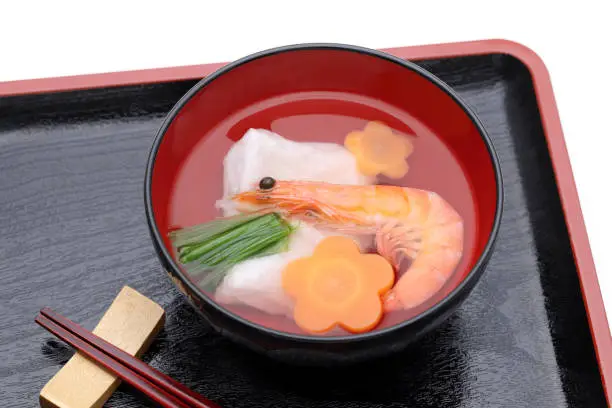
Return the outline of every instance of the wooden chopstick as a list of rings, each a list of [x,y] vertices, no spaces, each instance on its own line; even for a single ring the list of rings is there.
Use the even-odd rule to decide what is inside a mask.
[[[120,363],[60,326],[56,324],[46,317],[42,315],[38,315],[35,319],[36,324],[37,323],[62,340],[76,348],[84,355],[119,377],[125,382],[131,385],[148,396],[154,401],[165,408],[190,408],[190,406],[185,404],[179,400],[135,373]]]
[[[191,390],[182,384],[158,371],[140,360],[132,356],[108,342],[48,308],[43,308],[34,321],[67,343],[78,349],[84,355],[119,377],[148,396],[163,407],[182,408],[188,407],[205,408],[219,408],[219,406]]]
[[[155,369],[144,362],[136,358],[103,339],[74,322],[49,308],[43,308],[40,313],[51,320],[58,325],[69,331],[110,356],[160,388],[161,388],[196,408],[220,408],[218,405],[200,395],[179,382]]]

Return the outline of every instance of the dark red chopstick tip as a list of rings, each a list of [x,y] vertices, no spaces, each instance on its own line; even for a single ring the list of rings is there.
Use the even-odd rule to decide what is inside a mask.
[[[106,357],[135,375],[141,377],[146,381],[152,384],[157,388],[167,393],[188,406],[198,408],[220,408],[218,405],[191,390],[182,384],[122,350],[110,343],[85,329],[72,321],[49,308],[47,307],[41,309],[40,314],[35,320],[49,331],[48,322],[49,322],[75,338],[79,342],[83,342],[87,346],[93,348],[95,352],[99,353]],[[57,333],[53,333],[61,338]]]
[[[122,380],[140,391],[161,406],[165,408],[192,408],[192,406],[186,403],[170,393],[160,388],[115,360],[110,356],[92,346],[82,339],[60,326],[43,315],[38,315],[35,320],[40,325],[59,338],[78,350],[83,355],[99,365],[106,370],[116,375]]]

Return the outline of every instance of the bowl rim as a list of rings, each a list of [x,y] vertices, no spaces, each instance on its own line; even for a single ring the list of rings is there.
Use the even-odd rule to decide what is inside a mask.
[[[397,57],[386,52],[355,45],[336,43],[302,43],[269,48],[243,57],[225,65],[200,80],[185,93],[166,115],[156,134],[148,156],[144,181],[144,197],[147,223],[157,251],[158,256],[162,256],[173,272],[187,288],[201,300],[220,313],[249,328],[277,338],[301,342],[322,343],[355,342],[364,341],[383,336],[426,319],[461,295],[468,286],[478,282],[492,253],[499,231],[503,209],[503,182],[500,162],[490,137],[479,119],[470,107],[450,86],[430,72],[410,61]],[[169,127],[182,109],[196,94],[214,80],[240,66],[255,60],[282,53],[305,50],[329,50],[361,53],[397,64],[420,75],[446,93],[465,113],[477,129],[480,136],[487,149],[493,168],[496,187],[496,206],[494,220],[485,246],[473,267],[452,291],[439,301],[415,316],[394,325],[369,332],[336,336],[321,336],[291,333],[269,328],[246,319],[225,308],[204,294],[183,274],[164,244],[155,219],[152,201],[152,177],[158,151],[161,143]]]

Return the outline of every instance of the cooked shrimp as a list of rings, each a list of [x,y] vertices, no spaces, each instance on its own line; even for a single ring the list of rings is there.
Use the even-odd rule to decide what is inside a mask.
[[[233,198],[240,211],[262,210],[278,211],[291,218],[304,220],[320,228],[351,234],[369,234],[374,236],[377,249],[394,267],[399,278],[390,291],[384,295],[385,310],[409,309],[418,306],[439,291],[455,270],[462,256],[463,248],[463,221],[459,214],[443,199],[436,193],[418,189],[384,185],[352,186],[313,182],[278,181],[267,177],[261,180],[258,188],[237,195]]]

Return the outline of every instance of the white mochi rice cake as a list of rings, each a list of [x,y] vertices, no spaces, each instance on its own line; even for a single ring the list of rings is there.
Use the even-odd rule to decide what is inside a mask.
[[[224,190],[222,199],[216,203],[226,217],[237,213],[230,199],[233,195],[254,188],[263,177],[270,177],[280,180],[313,181],[351,185],[369,185],[374,181],[358,171],[355,157],[340,144],[315,142],[294,142],[268,130],[260,129],[249,129],[240,141],[234,144],[224,159]],[[304,223],[298,223],[298,228],[290,238],[288,251],[281,253],[248,260],[232,267],[215,292],[215,298],[219,303],[249,306],[270,314],[283,315],[292,318],[293,302],[282,290],[281,275],[284,268],[291,260],[312,254],[315,246],[328,234]]]

